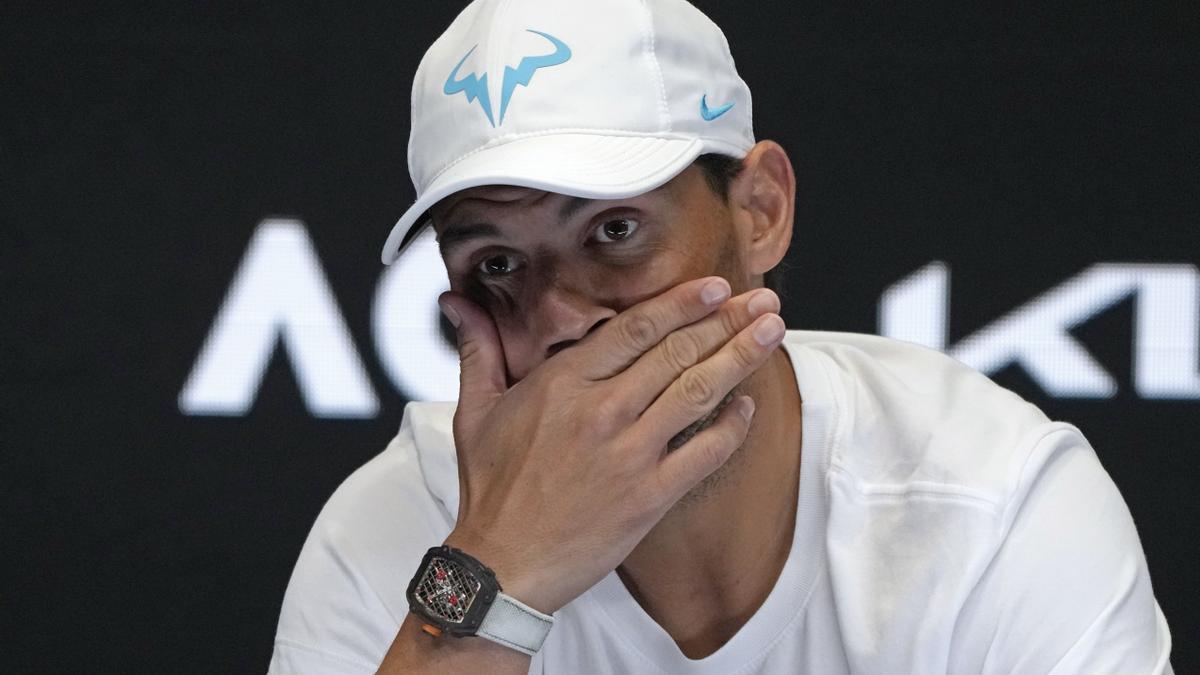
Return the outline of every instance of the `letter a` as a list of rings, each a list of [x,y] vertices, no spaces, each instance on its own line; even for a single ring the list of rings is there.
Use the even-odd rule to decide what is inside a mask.
[[[376,416],[379,404],[302,222],[289,219],[266,219],[258,226],[197,361],[179,397],[179,407],[184,414],[242,416],[249,412],[276,344],[282,340],[309,412],[318,417],[362,418]]]

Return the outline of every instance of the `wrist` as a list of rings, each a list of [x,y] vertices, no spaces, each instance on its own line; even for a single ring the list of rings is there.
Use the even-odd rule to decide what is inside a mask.
[[[411,612],[422,620],[421,630],[435,637],[446,635],[460,638],[478,636],[529,655],[535,654],[541,647],[553,624],[553,617],[504,593],[494,572],[483,562],[470,553],[454,546],[444,544],[428,549],[406,591]]]
[[[493,571],[503,593],[544,614],[552,614],[563,606],[570,599],[562,600],[555,597],[551,580],[538,572],[545,568],[523,556],[511,546],[495,542],[466,530],[456,528],[444,541],[444,545],[458,549],[477,559]]]

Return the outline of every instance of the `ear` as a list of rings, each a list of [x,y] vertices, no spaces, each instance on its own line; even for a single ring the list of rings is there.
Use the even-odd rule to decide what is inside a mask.
[[[774,141],[761,141],[753,147],[743,161],[743,170],[730,185],[730,204],[734,211],[739,243],[746,272],[753,275],[761,275],[773,268],[781,261],[790,245],[793,226],[796,184],[792,165],[784,149]]]

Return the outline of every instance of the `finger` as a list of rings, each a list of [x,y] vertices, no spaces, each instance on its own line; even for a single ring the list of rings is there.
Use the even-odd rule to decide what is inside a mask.
[[[438,302],[448,320],[455,326],[460,360],[460,386],[458,412],[456,416],[465,424],[476,418],[480,418],[492,407],[493,403],[507,388],[506,366],[503,351],[498,332],[490,315],[476,304],[461,294],[449,291],[440,296]],[[473,428],[474,424],[468,424],[468,428]]]
[[[708,358],[761,315],[780,311],[779,297],[771,290],[763,288],[740,295],[724,303],[719,310],[692,324],[673,331],[627,369],[614,378],[612,383],[619,395],[627,397],[626,402],[635,414],[640,414],[673,382],[687,369]]]
[[[592,380],[606,379],[622,371],[644,353],[659,343],[666,335],[680,327],[694,322],[708,315],[728,299],[731,291],[728,282],[719,277],[706,277],[683,283],[661,294],[633,306],[610,320],[578,344],[573,357],[579,365],[581,375]]]
[[[709,358],[686,370],[656,399],[635,424],[635,432],[649,439],[653,447],[661,447],[680,431],[712,411],[724,396],[761,366],[780,343],[785,332],[784,324],[778,314],[769,313],[758,318]]]
[[[668,500],[668,506],[673,504],[703,479],[722,466],[744,441],[749,431],[755,408],[754,401],[748,396],[739,396],[719,414],[715,422],[686,443],[661,459],[658,466],[658,487]]]

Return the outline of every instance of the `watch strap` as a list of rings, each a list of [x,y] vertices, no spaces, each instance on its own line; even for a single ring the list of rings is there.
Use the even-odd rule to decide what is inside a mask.
[[[553,624],[553,617],[542,613],[499,591],[475,634],[531,656],[540,649]]]

